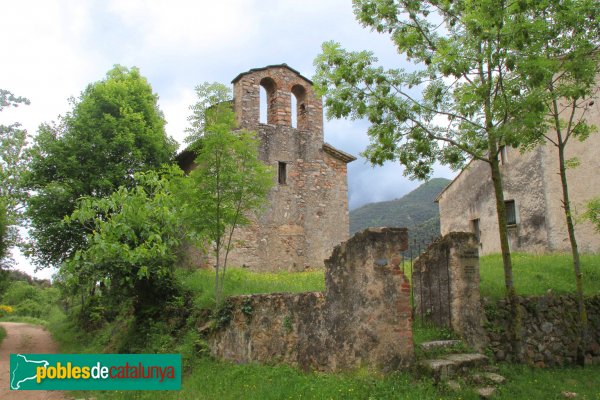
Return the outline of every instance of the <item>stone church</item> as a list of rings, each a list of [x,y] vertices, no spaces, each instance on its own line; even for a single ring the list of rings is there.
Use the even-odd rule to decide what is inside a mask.
[[[233,78],[234,109],[239,127],[257,132],[260,141],[259,158],[276,171],[276,183],[269,194],[268,205],[263,213],[254,218],[255,222],[249,226],[238,228],[235,238],[235,247],[229,255],[229,266],[246,266],[255,271],[302,270],[309,267],[322,267],[334,247],[349,238],[349,223],[347,181],[347,165],[354,157],[324,142],[322,100],[314,91],[310,80],[285,64],[252,69]],[[177,158],[180,165],[186,172],[193,168],[194,154],[185,150]],[[262,86],[266,93],[266,123],[260,123],[260,92]],[[197,263],[199,255],[189,251],[187,265]]]

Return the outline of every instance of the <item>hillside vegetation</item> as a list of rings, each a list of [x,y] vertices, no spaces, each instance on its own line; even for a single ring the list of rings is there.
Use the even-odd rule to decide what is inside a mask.
[[[430,242],[431,238],[439,236],[440,232],[439,211],[437,205],[434,201],[438,194],[449,184],[450,180],[443,178],[434,178],[399,199],[388,201],[367,204],[350,212],[350,235],[367,228],[383,226],[394,227],[405,227],[409,229],[409,236],[411,244],[416,240],[423,248]]]

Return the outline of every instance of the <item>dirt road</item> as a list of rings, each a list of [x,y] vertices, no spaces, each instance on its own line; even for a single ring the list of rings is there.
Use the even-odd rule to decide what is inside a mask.
[[[5,328],[7,335],[0,347],[0,399],[31,400],[60,400],[65,399],[64,393],[56,391],[10,391],[10,353],[42,353],[49,354],[58,352],[58,348],[56,344],[52,339],[50,333],[38,326],[21,323],[3,322],[0,325]]]

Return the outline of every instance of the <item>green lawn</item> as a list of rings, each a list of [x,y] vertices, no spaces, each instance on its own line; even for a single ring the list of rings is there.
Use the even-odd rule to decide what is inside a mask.
[[[519,253],[512,253],[513,265],[513,274],[516,291],[520,295],[544,295],[550,290],[556,294],[575,293],[575,280],[571,258],[569,254],[555,254],[539,255]],[[480,261],[481,289],[481,295],[494,299],[499,299],[505,297],[504,274],[501,255],[495,254],[481,257]],[[600,255],[581,255],[585,294],[589,295],[600,294]]]
[[[268,293],[275,293],[280,292],[295,293],[313,291],[323,291],[325,287],[323,270],[300,272],[255,273],[243,268],[229,268],[226,273],[224,288],[225,297],[245,294]],[[178,276],[184,287],[194,293],[196,305],[201,308],[212,308],[214,301],[213,295],[215,274],[213,270],[197,270],[193,272],[179,271]]]
[[[429,379],[422,379],[408,372],[399,373],[383,376],[365,371],[341,374],[305,373],[287,366],[238,365],[201,358],[196,363],[192,374],[185,377],[182,390],[177,392],[111,392],[86,394],[98,399],[225,399],[386,399],[479,399],[472,387],[464,386],[460,392],[452,392],[441,385],[436,387]],[[494,399],[564,399],[562,392],[577,392],[577,399],[600,399],[600,367],[549,369],[542,370],[521,366],[500,364],[500,373],[507,378],[507,383],[499,387]]]

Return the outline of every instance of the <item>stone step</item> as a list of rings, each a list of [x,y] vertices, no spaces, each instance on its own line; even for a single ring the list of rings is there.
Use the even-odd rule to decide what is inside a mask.
[[[478,384],[485,384],[483,383],[492,384],[502,384],[506,381],[505,377],[499,374],[490,372],[485,372],[481,373],[477,373],[473,374],[470,378],[471,381]]]
[[[419,345],[420,346],[422,350],[427,351],[438,349],[447,349],[457,345],[459,345],[463,342],[460,340],[438,340],[434,341],[424,342]]]
[[[429,359],[420,361],[420,367],[437,382],[447,380],[452,377],[459,374],[464,374],[471,368],[480,367],[488,363],[488,359],[485,355],[477,353],[462,353],[460,354],[450,354],[437,359]]]

